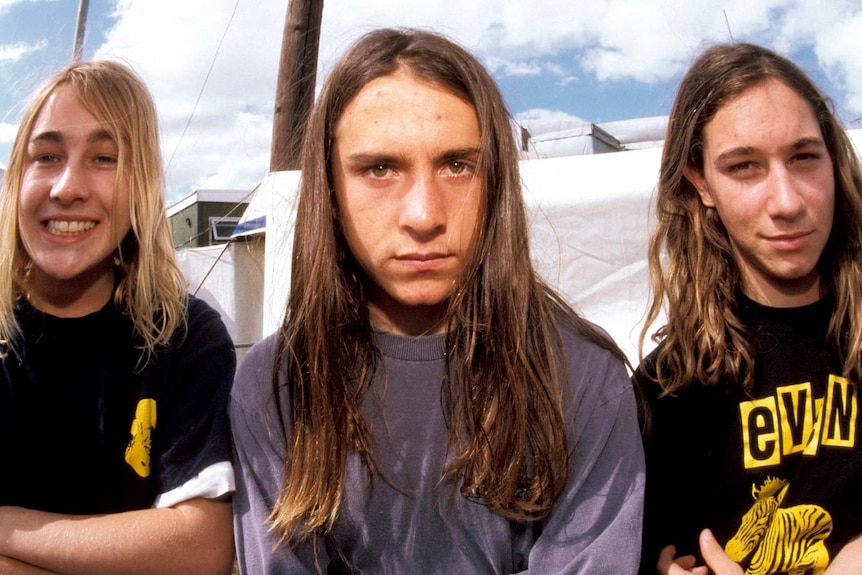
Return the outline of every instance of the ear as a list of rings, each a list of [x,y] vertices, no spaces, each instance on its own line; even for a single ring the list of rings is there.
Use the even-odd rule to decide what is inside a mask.
[[[695,167],[687,163],[683,168],[683,172],[686,179],[694,186],[698,193],[704,206],[709,207],[715,207],[715,202],[713,197],[709,190],[702,170]]]

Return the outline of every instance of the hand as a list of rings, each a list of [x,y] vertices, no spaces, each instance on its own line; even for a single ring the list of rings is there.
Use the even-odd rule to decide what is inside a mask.
[[[665,547],[660,553],[657,568],[657,575],[708,575],[711,571],[718,575],[743,575],[743,570],[738,564],[728,557],[709,529],[705,529],[700,535],[700,549],[707,566],[695,566],[696,558],[690,555],[675,557],[676,550],[673,545]]]
[[[674,545],[669,545],[660,552],[658,564],[656,569],[657,575],[707,575],[708,573],[706,566],[695,567],[696,560],[694,556],[690,555],[675,557],[676,550]]]

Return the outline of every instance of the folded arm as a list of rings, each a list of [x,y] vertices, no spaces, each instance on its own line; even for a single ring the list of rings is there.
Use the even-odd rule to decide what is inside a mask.
[[[54,514],[15,507],[0,507],[0,565],[3,573],[42,574],[54,572],[61,574],[91,573],[95,575],[123,573],[131,575],[165,573],[166,567],[175,574],[228,574],[232,568],[233,553],[230,503],[197,498],[164,509],[149,509],[97,516],[78,516]]]

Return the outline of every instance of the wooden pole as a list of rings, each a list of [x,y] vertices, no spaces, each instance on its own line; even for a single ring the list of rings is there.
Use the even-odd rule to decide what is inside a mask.
[[[306,121],[313,103],[317,68],[318,52],[323,6],[323,0],[289,0],[284,30],[276,91],[273,125],[270,171],[298,170],[300,166],[300,154]]]

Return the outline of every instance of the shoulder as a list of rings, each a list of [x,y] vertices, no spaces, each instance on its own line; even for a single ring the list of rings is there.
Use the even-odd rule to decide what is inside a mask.
[[[205,301],[189,294],[186,307],[187,319],[190,325],[200,323],[216,322],[223,323],[220,314]]]
[[[210,345],[223,345],[227,344],[234,347],[221,315],[204,300],[189,295],[186,306],[186,323],[178,329],[173,339],[175,345],[188,345],[192,342]]]
[[[238,369],[232,392],[232,401],[244,406],[252,405],[258,408],[262,403],[265,391],[271,391],[272,385],[273,368],[278,340],[278,334],[274,333],[253,345],[246,354]]]
[[[561,346],[569,381],[576,398],[580,396],[594,396],[595,401],[608,401],[631,391],[631,382],[621,353],[614,349],[615,345],[606,332],[597,325],[583,319],[576,323],[564,320],[560,322]],[[607,347],[599,342],[608,342]]]

